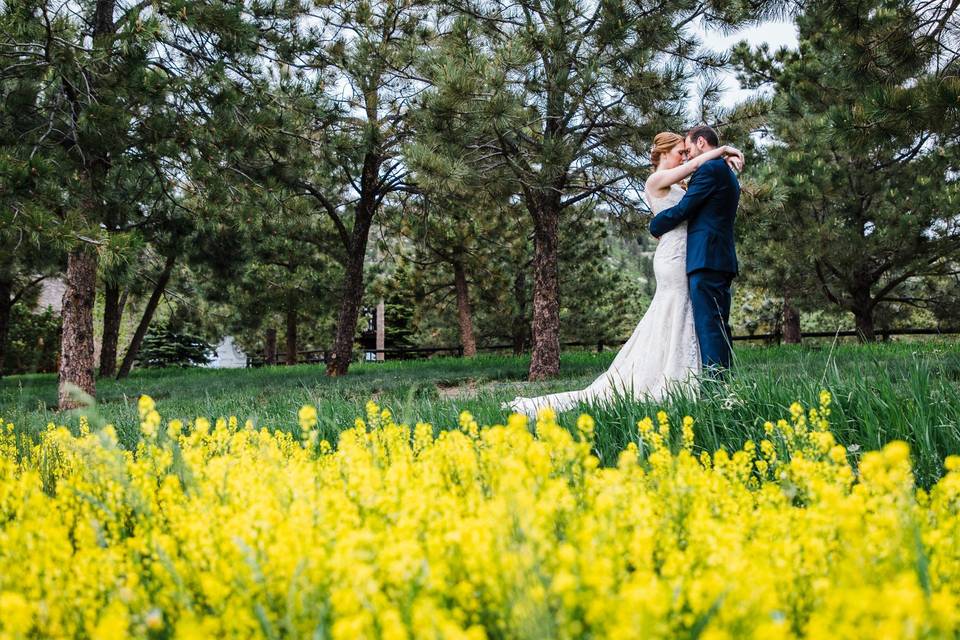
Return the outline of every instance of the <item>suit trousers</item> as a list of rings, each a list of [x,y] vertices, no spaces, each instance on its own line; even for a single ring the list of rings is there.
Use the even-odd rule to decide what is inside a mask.
[[[708,269],[701,269],[688,274],[689,288],[693,311],[695,326],[704,370],[722,375],[723,369],[730,369],[732,358],[732,334],[729,323],[731,303],[731,283],[736,274]]]

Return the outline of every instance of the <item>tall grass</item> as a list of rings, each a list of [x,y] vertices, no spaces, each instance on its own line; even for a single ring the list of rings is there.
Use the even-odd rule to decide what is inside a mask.
[[[614,463],[616,453],[637,436],[636,422],[663,407],[675,420],[687,414],[696,418],[697,447],[737,449],[746,440],[763,438],[763,422],[787,415],[787,407],[796,400],[813,405],[821,388],[833,393],[832,427],[839,441],[857,454],[898,438],[910,443],[920,484],[929,485],[942,474],[943,457],[960,452],[960,343],[951,340],[865,345],[853,344],[738,348],[736,371],[725,384],[706,386],[696,398],[675,395],[662,404],[623,400],[606,406],[582,406],[570,412],[588,411],[596,418],[597,450],[604,462]],[[461,410],[470,410],[481,424],[503,423],[505,415],[499,404],[519,394],[534,395],[583,387],[608,366],[615,353],[566,352],[562,358],[562,377],[544,383],[524,383],[529,357],[481,356],[474,359],[440,358],[421,361],[375,363],[355,365],[347,377],[327,379],[321,366],[307,365],[240,370],[171,369],[138,371],[125,381],[102,380],[98,385],[97,419],[115,424],[123,442],[131,447],[138,438],[136,399],[142,392],[154,396],[165,418],[234,415],[271,428],[296,429],[298,408],[306,402],[316,405],[323,436],[332,441],[363,412],[365,402],[373,396],[402,422],[428,421],[438,428],[453,427]],[[55,418],[56,380],[52,375],[15,376],[0,381],[0,418],[14,421],[24,434],[34,434]],[[561,421],[571,426],[574,420],[561,417]],[[76,425],[75,415],[65,422]]]

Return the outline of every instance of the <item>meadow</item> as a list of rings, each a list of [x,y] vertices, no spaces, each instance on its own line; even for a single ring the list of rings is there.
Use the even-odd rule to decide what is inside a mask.
[[[596,452],[602,464],[614,464],[619,451],[638,438],[637,422],[664,409],[676,421],[689,414],[698,421],[696,448],[712,452],[721,447],[736,451],[747,439],[760,440],[766,420],[782,414],[794,401],[813,402],[823,388],[833,393],[832,432],[855,455],[899,439],[911,446],[918,484],[928,486],[943,474],[943,458],[960,452],[960,342],[953,340],[919,340],[866,345],[824,342],[797,346],[739,346],[736,352],[736,371],[726,384],[705,388],[698,398],[676,396],[661,405],[632,401],[597,407],[584,406],[560,418],[567,425],[582,410],[596,419]],[[306,403],[317,407],[319,435],[333,444],[371,399],[391,410],[398,423],[428,422],[438,429],[457,424],[460,411],[469,410],[481,424],[504,423],[507,416],[499,404],[518,395],[536,395],[584,386],[608,366],[615,353],[564,352],[560,378],[535,384],[524,381],[530,357],[483,355],[473,359],[447,358],[357,364],[345,378],[329,379],[321,366],[305,365],[226,370],[194,369],[138,370],[126,381],[100,380],[96,407],[86,412],[93,425],[114,424],[121,444],[131,450],[139,439],[138,396],[146,393],[162,405],[164,416],[187,421],[197,416],[216,417],[234,415],[242,422],[297,433],[297,410]],[[0,416],[27,434],[38,434],[52,421],[77,430],[78,414],[56,415],[56,376],[30,375],[0,379]]]
[[[960,393],[960,352],[953,341],[741,349],[730,383],[704,389],[699,399],[675,397],[660,407],[630,401],[558,415],[543,410],[534,423],[498,408],[516,393],[542,393],[584,384],[606,366],[613,354],[566,353],[563,378],[536,384],[522,383],[526,358],[489,357],[359,365],[345,378],[330,380],[315,366],[223,371],[197,370],[140,371],[123,383],[102,382],[97,406],[75,413],[55,414],[55,380],[47,375],[4,379],[0,399],[0,638],[386,638],[531,638],[955,638],[960,631]]]

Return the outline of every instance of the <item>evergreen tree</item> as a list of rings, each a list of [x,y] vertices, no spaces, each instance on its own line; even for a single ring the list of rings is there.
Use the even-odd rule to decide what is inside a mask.
[[[241,118],[231,127],[231,144],[237,145],[226,162],[258,189],[282,189],[286,197],[306,199],[333,226],[333,232],[303,238],[326,250],[341,266],[337,316],[328,375],[345,375],[350,364],[365,287],[365,267],[371,230],[383,206],[392,195],[413,190],[399,151],[410,135],[408,116],[414,97],[423,85],[412,73],[413,62],[433,37],[430,22],[433,6],[423,0],[392,0],[372,4],[364,0],[336,0],[320,4],[305,32],[291,44],[290,63],[280,66],[269,84],[259,89],[261,97],[247,96],[251,107],[241,110]]]
[[[12,308],[6,347],[2,364],[2,371],[11,374],[43,372],[55,372],[59,346],[60,316],[49,307],[35,312],[31,311],[28,304],[18,304]]]
[[[206,364],[211,360],[214,349],[199,336],[195,335],[187,326],[180,326],[166,322],[162,322],[152,326],[144,339],[143,344],[137,355],[137,363],[141,366],[151,368],[159,368],[175,366],[193,366]]]
[[[8,340],[15,323],[16,311],[22,311],[20,317],[29,312],[44,280],[52,276],[61,266],[61,254],[53,247],[38,247],[30,240],[12,233],[12,226],[0,230],[0,378],[6,371],[4,365]]]
[[[53,211],[59,203],[58,168],[49,158],[32,153],[31,132],[41,130],[46,123],[33,107],[43,90],[42,76],[37,68],[27,65],[0,68],[0,377],[7,371],[6,364],[19,358],[8,358],[6,349],[12,331],[19,332],[13,325],[15,317],[27,318],[30,310],[18,308],[33,302],[44,280],[61,270],[65,261],[64,249],[73,230],[54,219]],[[0,9],[0,51],[16,42],[14,36],[28,18],[27,7],[9,5]]]
[[[149,205],[157,192],[170,199],[182,186],[196,139],[215,127],[204,119],[205,104],[230,94],[217,88],[236,84],[256,74],[255,59],[264,51],[274,52],[284,24],[300,10],[296,3],[263,5],[250,12],[245,5],[220,2],[98,0],[69,7],[53,0],[16,0],[0,6],[4,46],[0,48],[0,80],[28,81],[41,88],[19,106],[44,126],[33,128],[21,146],[28,154],[17,159],[21,166],[32,162],[57,168],[53,179],[59,194],[48,211],[47,225],[62,227],[69,242],[63,314],[59,403],[61,409],[77,406],[69,391],[73,385],[90,395],[94,394],[93,317],[98,262],[109,241],[106,237],[117,211],[128,212],[135,203]]]
[[[864,340],[874,340],[876,316],[885,304],[943,305],[957,293],[933,282],[956,277],[960,235],[957,217],[960,185],[955,176],[960,164],[957,130],[960,123],[957,6],[904,0],[872,0],[856,3],[821,0],[807,2],[798,18],[799,49],[771,52],[765,47],[751,51],[745,43],[738,46],[734,56],[742,82],[750,88],[773,87],[774,93],[765,106],[773,142],[765,148],[767,163],[754,175],[761,204],[738,225],[750,236],[744,271],[779,284],[788,305],[802,303],[813,290],[854,316],[857,331]]]
[[[534,228],[533,283],[533,354],[528,377],[536,380],[559,372],[560,318],[560,280],[558,259],[561,230],[572,206],[587,200],[602,200],[611,209],[636,206],[631,196],[641,190],[641,171],[650,139],[658,130],[680,127],[685,81],[693,70],[688,61],[718,65],[721,61],[701,54],[691,24],[698,19],[708,24],[745,22],[761,15],[767,3],[757,2],[598,2],[522,0],[518,2],[447,0],[454,19],[442,49],[428,67],[427,73],[436,86],[426,105],[436,113],[435,121],[461,127],[462,150],[448,161],[511,174],[512,189],[520,195]]]
[[[409,137],[409,111],[414,97],[422,88],[412,73],[414,62],[432,38],[433,30],[429,27],[433,6],[422,0],[389,0],[372,4],[364,0],[335,0],[325,4],[321,14],[322,28],[328,36],[317,56],[328,60],[324,71],[332,76],[337,91],[343,95],[341,114],[336,127],[328,129],[320,141],[328,165],[345,180],[334,195],[304,186],[321,204],[336,224],[345,257],[337,322],[327,373],[332,376],[345,375],[349,366],[364,289],[364,266],[370,230],[383,202],[389,195],[410,189],[407,172],[400,158],[400,149]]]
[[[384,302],[384,340],[386,349],[399,349],[423,346],[422,342],[418,343],[416,338],[421,318],[422,309],[418,308],[417,301],[422,298],[423,291],[415,273],[416,265],[400,256],[394,259],[394,267],[389,273],[382,271],[372,278],[366,302],[367,309],[374,310],[381,300]],[[397,355],[387,355],[388,359],[398,357]]]
[[[630,335],[649,304],[650,296],[644,294],[644,284],[628,276],[631,271],[619,268],[611,250],[611,233],[615,227],[609,223],[609,215],[588,204],[578,206],[567,219],[559,250],[562,341],[598,343],[614,346]],[[636,246],[632,238],[627,245]]]
[[[466,357],[476,356],[477,344],[473,309],[477,303],[477,288],[488,286],[495,277],[490,268],[496,263],[495,256],[527,232],[519,228],[504,194],[491,193],[490,189],[463,192],[447,190],[425,173],[417,183],[421,193],[406,200],[387,221],[390,234],[406,241],[413,247],[409,259],[416,267],[416,273],[421,277],[419,303],[433,297],[434,304],[444,304],[448,298],[453,300],[454,311],[446,317],[454,316],[457,320],[457,340]]]
[[[338,299],[335,283],[342,273],[340,265],[329,253],[325,244],[318,245],[312,240],[336,234],[332,224],[305,199],[293,197],[287,191],[276,190],[258,195],[248,191],[250,199],[238,206],[237,218],[244,220],[242,226],[225,229],[241,247],[219,257],[228,261],[228,265],[217,265],[216,261],[193,259],[211,276],[203,288],[207,299],[230,309],[228,326],[243,335],[241,342],[250,349],[260,351],[263,337],[270,331],[274,337],[279,329],[284,335],[285,364],[297,364],[297,352],[307,347],[325,346],[334,318],[333,309]],[[275,344],[264,350],[270,361],[277,355]]]

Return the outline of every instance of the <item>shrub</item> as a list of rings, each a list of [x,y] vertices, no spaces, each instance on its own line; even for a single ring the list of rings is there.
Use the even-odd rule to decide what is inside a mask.
[[[211,360],[214,350],[212,346],[201,338],[191,333],[188,328],[180,329],[174,329],[168,323],[158,323],[150,328],[137,355],[136,362],[138,366],[157,368],[176,366],[194,366],[206,364]]]
[[[34,314],[22,304],[17,304],[11,309],[10,327],[3,364],[3,373],[12,374],[43,372],[52,372],[56,370],[60,344],[61,316],[49,307],[45,310]]]

